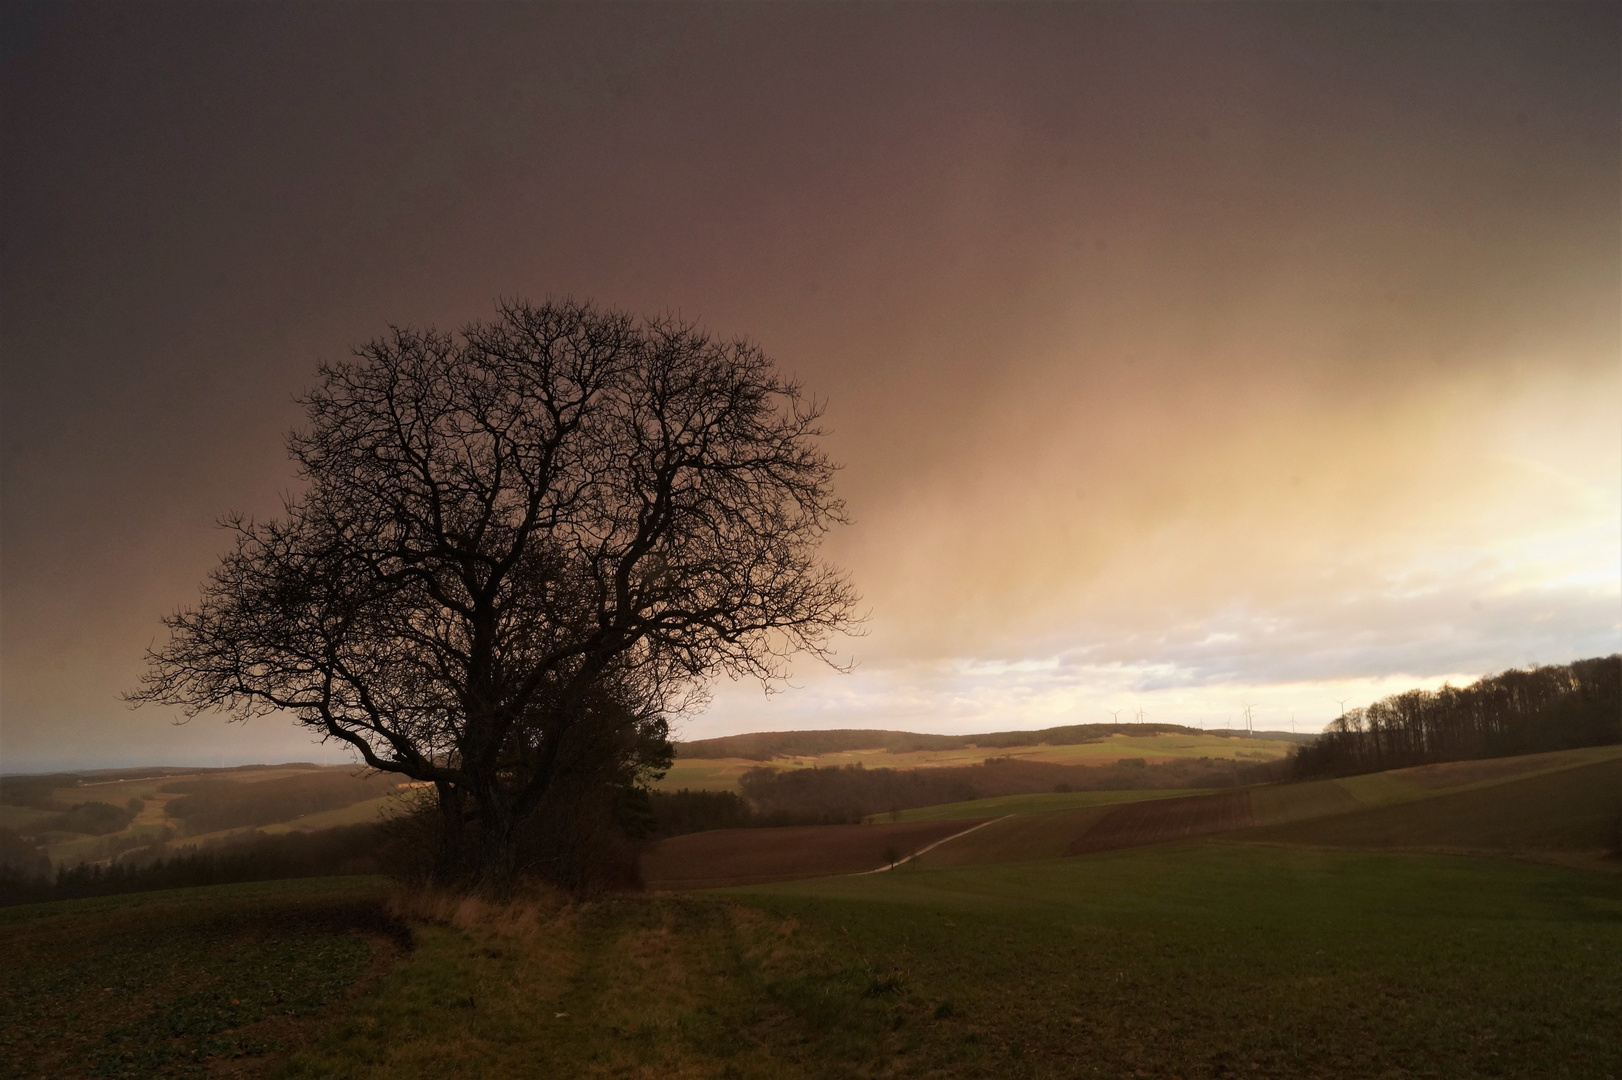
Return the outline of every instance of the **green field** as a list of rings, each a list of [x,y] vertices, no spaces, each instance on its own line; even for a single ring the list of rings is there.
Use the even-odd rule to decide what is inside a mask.
[[[28,807],[0,804],[0,828],[7,828],[17,830],[26,830],[39,825],[51,818],[57,816],[55,812]]]
[[[293,831],[311,831],[348,825],[375,823],[386,819],[401,810],[403,803],[401,795],[392,794],[355,803],[349,806],[307,815],[279,824],[265,827],[263,831],[271,834]]]
[[[0,954],[22,959],[0,1002],[0,1076],[239,1075],[294,1077],[1039,1077],[1622,1077],[1622,863],[1605,854],[1622,819],[1622,752],[1580,752],[1222,793],[1223,806],[1243,806],[1245,825],[1205,837],[1063,858],[1054,855],[1114,813],[1149,822],[1179,801],[1131,791],[1129,800],[1015,812],[895,870],[700,893],[629,896],[574,904],[544,897],[502,908],[412,894],[414,949],[391,946],[376,879],[333,879],[146,894],[0,911]],[[300,979],[317,986],[291,1013],[272,1006]]]
[[[150,843],[161,839],[164,832],[163,824],[144,824],[136,823],[121,831],[103,836],[81,836],[48,845],[45,849],[54,864],[98,859],[104,857],[110,841],[125,839],[135,843]]]
[[[1622,1068],[1622,882],[1609,875],[1488,860],[1197,844],[1028,864],[846,877],[688,897],[607,901],[537,916],[530,930],[427,924],[410,959],[275,1075],[304,1077],[593,1076],[882,1077],[1530,1076],[1605,1077]]]
[[[0,1049],[8,1076],[188,1075],[210,1060],[276,1077],[847,1076],[1034,1077],[1059,1076],[1610,1077],[1622,1066],[1622,881],[1612,875],[1486,859],[1317,851],[1207,842],[1036,863],[828,879],[704,895],[639,898],[481,913],[416,924],[414,949],[368,984],[381,944],[360,925],[314,921],[265,937],[256,929],[275,911],[338,908],[377,896],[377,885],[329,880],[192,890],[12,910],[0,918],[0,942],[27,977],[7,983]],[[274,1003],[318,973],[317,987],[277,1012]],[[371,988],[347,1000],[346,984]]]
[[[1011,814],[1028,814],[1116,804],[1126,802],[1185,796],[1205,793],[1206,789],[1167,789],[1163,790],[1138,790],[1043,793],[995,797],[905,810],[890,814],[874,816],[871,820],[921,821],[994,817]]]
[[[1468,785],[1404,803],[1379,805],[1358,811],[1244,831],[1240,837],[1253,842],[1294,843],[1325,847],[1421,850],[1458,853],[1493,853],[1546,858],[1567,855],[1597,855],[1622,839],[1622,761],[1614,758],[1487,785]]]
[[[215,886],[0,909],[0,951],[5,957],[5,979],[0,981],[0,1077],[108,1077],[144,1080],[151,1077],[204,1075],[208,1068],[242,1060],[256,1071],[303,1042],[322,1011],[395,961],[404,927],[389,919],[382,905],[390,884],[380,879],[348,878]]]
[[[1250,828],[1218,834],[1226,839],[1305,846],[1369,848],[1447,853],[1493,853],[1599,865],[1622,816],[1622,748],[1611,747],[1539,755],[1518,772],[1481,781],[1464,772],[1449,777],[1444,766],[1386,774],[1245,789],[1252,819]],[[1047,811],[1007,809],[1008,816],[921,857],[920,866],[937,868],[1057,858],[1122,805],[1147,801],[1143,792],[1081,793],[1128,798]],[[1171,792],[1160,794],[1174,798],[1195,793]],[[962,803],[950,809],[974,807],[978,803]]]
[[[242,828],[185,836],[179,839],[174,846],[201,845],[259,832],[269,835],[276,835],[299,831],[309,832],[343,826],[374,823],[385,820],[401,809],[403,799],[398,795],[387,795],[332,810],[306,815],[283,822],[251,828]]]

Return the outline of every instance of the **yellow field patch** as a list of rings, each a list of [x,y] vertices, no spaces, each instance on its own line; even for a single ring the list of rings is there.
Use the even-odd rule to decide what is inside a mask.
[[[1094,742],[1068,745],[1037,745],[1002,747],[967,747],[948,750],[893,753],[879,748],[777,758],[772,760],[679,758],[655,789],[669,791],[683,789],[737,792],[737,778],[753,767],[788,769],[858,765],[868,768],[918,769],[975,765],[991,758],[1007,757],[1027,761],[1068,765],[1109,766],[1124,758],[1141,758],[1150,763],[1207,758],[1257,762],[1281,759],[1294,744],[1285,741],[1220,735],[1180,734],[1137,736],[1114,734]]]

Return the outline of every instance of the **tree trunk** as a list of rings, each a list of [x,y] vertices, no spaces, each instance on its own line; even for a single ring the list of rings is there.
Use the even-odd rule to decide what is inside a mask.
[[[452,785],[439,784],[439,834],[433,876],[436,883],[452,888],[502,896],[509,895],[522,873],[522,858],[519,850],[520,824],[497,790],[481,794]]]

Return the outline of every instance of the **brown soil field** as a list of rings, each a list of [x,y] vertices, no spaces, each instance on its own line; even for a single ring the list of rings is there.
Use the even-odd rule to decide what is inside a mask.
[[[1254,821],[1249,790],[1237,790],[1208,795],[1125,804],[1108,813],[1067,847],[1065,854],[1074,855],[1117,848],[1139,846],[1250,826]]]
[[[1358,810],[1364,806],[1344,787],[1332,780],[1286,784],[1266,785],[1250,789],[1252,814],[1256,824],[1276,824]]]
[[[937,821],[721,830],[694,833],[662,840],[644,855],[641,863],[645,885],[651,890],[703,889],[871,871],[884,865],[886,849],[893,849],[904,857],[932,843],[975,826],[985,819],[953,819]]]

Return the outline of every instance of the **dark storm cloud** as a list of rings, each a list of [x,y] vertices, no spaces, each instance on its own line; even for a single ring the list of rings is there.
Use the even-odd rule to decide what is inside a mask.
[[[160,612],[190,599],[222,542],[208,525],[226,507],[269,513],[293,480],[279,444],[314,365],[395,324],[454,326],[487,315],[496,296],[573,294],[640,311],[672,310],[756,339],[830,403],[831,441],[858,524],[833,541],[875,612],[855,680],[808,679],[792,717],[1009,725],[1125,691],[1452,675],[1588,650],[1618,632],[1618,25],[1608,6],[952,5],[87,5],[7,8],[4,67],[4,741],[8,762],[150,758],[299,745],[267,724],[248,737],[120,709]],[[707,724],[748,728],[776,714],[725,688]]]

